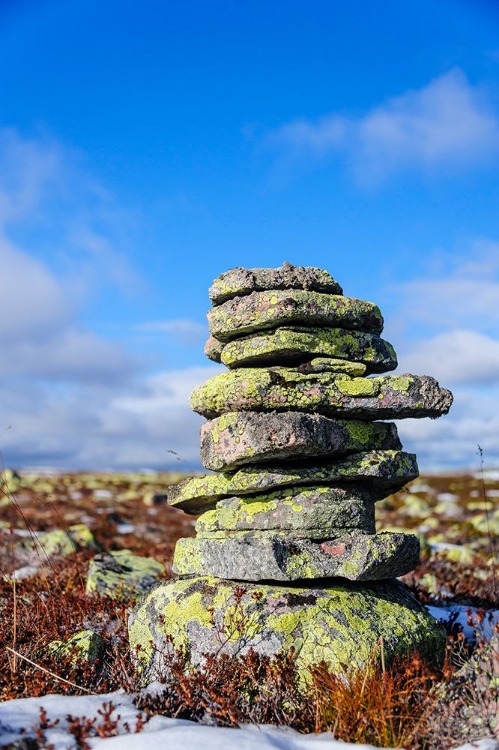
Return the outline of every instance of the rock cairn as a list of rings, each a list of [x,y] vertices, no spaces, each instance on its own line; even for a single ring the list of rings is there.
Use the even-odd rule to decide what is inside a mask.
[[[230,368],[193,391],[190,407],[209,420],[201,427],[201,460],[213,474],[189,479],[170,492],[169,503],[197,515],[196,537],[177,541],[173,570],[181,577],[156,588],[130,617],[131,645],[140,644],[143,664],[154,671],[155,649],[147,651],[146,637],[160,649],[169,643],[188,647],[195,662],[203,653],[224,650],[232,654],[251,647],[269,655],[293,645],[304,668],[324,660],[337,669],[364,665],[381,637],[389,654],[416,649],[435,654],[441,652],[444,637],[434,621],[395,578],[413,569],[419,560],[419,538],[406,533],[375,532],[374,503],[399,489],[419,474],[415,455],[403,451],[394,423],[379,420],[410,417],[437,417],[449,411],[453,396],[429,376],[382,374],[397,368],[394,348],[380,336],[384,321],[376,304],[344,296],[340,285],[324,270],[286,265],[276,269],[233,269],[217,278],[209,291],[213,305],[208,314],[211,335],[204,350],[209,358]]]

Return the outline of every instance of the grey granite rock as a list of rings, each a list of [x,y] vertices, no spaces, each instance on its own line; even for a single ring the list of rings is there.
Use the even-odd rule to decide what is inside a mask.
[[[399,490],[419,474],[415,455],[401,451],[385,450],[375,450],[357,453],[323,464],[312,466],[302,466],[279,464],[242,467],[234,472],[206,475],[202,477],[193,477],[168,488],[168,503],[183,510],[188,513],[199,514],[214,507],[219,500],[225,497],[253,495],[273,491],[280,487],[296,487],[323,484],[354,484],[366,489],[376,501]]]
[[[346,488],[322,485],[297,488],[287,488],[262,495],[226,498],[218,502],[216,508],[201,515],[196,524],[196,537],[217,537],[222,538],[243,533],[259,536],[280,535],[286,537],[324,539],[346,530],[361,530],[368,533],[375,533],[374,512],[374,503],[370,495],[355,488]]]
[[[254,292],[246,296],[237,297],[211,309],[207,314],[211,335],[220,341],[227,342],[240,336],[278,327],[296,325],[309,327],[316,326],[334,327],[381,333],[383,326],[383,319],[379,308],[371,302],[348,297],[305,290],[286,289]]]
[[[237,296],[244,296],[256,291],[287,289],[303,289],[341,295],[343,291],[340,285],[332,278],[328,272],[318,268],[298,266],[285,262],[282,267],[274,268],[255,268],[249,269],[238,267],[223,273],[215,279],[209,291],[209,296],[215,306]]]
[[[359,418],[366,420],[376,419],[437,417],[448,412],[452,402],[452,394],[439,386],[436,380],[428,376],[405,375],[388,375],[370,378],[350,378],[340,374],[319,372],[305,373],[297,368],[277,367],[263,368],[241,368],[216,375],[192,392],[190,403],[191,408],[209,419],[234,411],[299,411],[316,412],[333,417]]]
[[[354,581],[378,580],[398,577],[412,570],[419,563],[419,540],[416,536],[387,532],[371,535],[352,531],[321,542],[298,539],[289,541],[280,537],[255,539],[246,536],[222,539],[200,538],[183,538],[178,541],[175,549],[173,571],[181,575],[208,575],[237,580],[266,581],[292,581],[309,579],[339,577]]]
[[[201,440],[201,460],[205,468],[216,471],[229,471],[241,465],[272,461],[283,461],[291,457],[300,458],[338,455],[374,449],[402,449],[394,423],[368,422],[357,420],[334,420],[321,415],[291,412],[230,412],[202,425],[200,432]]]

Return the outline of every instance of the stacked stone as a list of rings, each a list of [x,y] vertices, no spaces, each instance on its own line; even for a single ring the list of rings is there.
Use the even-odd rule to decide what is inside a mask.
[[[436,417],[449,409],[452,396],[429,377],[403,376],[366,377],[395,369],[398,363],[392,346],[380,336],[384,323],[379,308],[370,302],[344,296],[340,285],[324,270],[286,265],[277,269],[234,269],[218,277],[209,291],[213,306],[208,315],[211,336],[205,349],[208,356],[230,368],[193,392],[191,408],[209,419],[201,429],[201,458],[205,467],[218,473],[189,480],[176,488],[170,503],[192,513],[202,513],[196,524],[196,539],[180,539],[175,550],[174,569],[179,575],[207,574],[226,579],[287,581],[335,577],[361,581],[395,578],[416,567],[420,547],[416,536],[390,532],[375,534],[374,502],[399,489],[418,475],[416,456],[403,451],[394,423],[374,421],[394,417]]]
[[[129,624],[130,642],[150,680],[162,671],[161,655],[172,648],[186,649],[193,663],[202,664],[207,653],[236,655],[251,648],[270,656],[293,647],[304,680],[309,668],[324,661],[339,673],[366,666],[382,640],[385,657],[416,650],[438,660],[445,648],[445,633],[396,578],[412,569],[419,560],[419,538],[405,533],[375,532],[374,504],[419,475],[415,455],[403,451],[395,425],[384,420],[409,417],[437,417],[449,410],[453,396],[429,376],[384,375],[398,365],[393,347],[381,337],[383,319],[376,304],[344,296],[340,285],[324,270],[286,265],[276,269],[233,269],[217,278],[209,291],[213,306],[208,315],[211,335],[206,347],[207,356],[229,368],[192,392],[191,408],[208,419],[201,429],[201,455],[204,466],[215,473],[189,479],[171,489],[169,503],[197,516],[196,537],[177,541],[173,567],[178,577],[156,587],[132,613]]]

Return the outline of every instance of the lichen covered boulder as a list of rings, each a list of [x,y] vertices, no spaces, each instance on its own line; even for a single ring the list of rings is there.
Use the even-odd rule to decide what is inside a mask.
[[[94,665],[97,660],[101,658],[104,650],[104,642],[101,636],[95,631],[88,629],[76,633],[65,641],[58,640],[52,641],[45,647],[44,652],[58,658],[71,657],[71,663],[74,665],[80,662],[88,662]]]
[[[215,279],[209,290],[209,296],[215,306],[235,297],[248,295],[255,291],[290,289],[302,289],[340,295],[344,292],[341,287],[327,271],[320,268],[296,266],[286,262],[280,268],[259,268],[247,269],[243,267],[237,267],[223,273]]]
[[[97,555],[91,560],[87,577],[86,591],[88,595],[97,594],[117,599],[138,596],[156,584],[165,570],[164,565],[153,558],[148,558],[136,555],[125,549]]]
[[[32,550],[40,556],[42,562],[44,557],[65,557],[75,552],[80,549],[87,549],[98,551],[102,549],[89,528],[84,524],[76,524],[71,526],[66,530],[56,529],[40,534],[33,535],[33,538],[28,538],[21,543],[22,547]]]
[[[267,366],[290,365],[307,361],[314,357],[332,357],[365,364],[368,374],[386,372],[397,368],[397,360],[395,352],[391,344],[374,333],[334,328],[307,328],[279,327],[279,328],[261,332],[239,338],[223,345],[220,354],[220,361],[230,368],[254,366]]]
[[[254,292],[248,296],[237,297],[211,309],[207,314],[211,335],[220,341],[226,342],[243,335],[279,326],[299,325],[308,326],[325,326],[369,331],[379,333],[383,330],[383,319],[379,308],[371,302],[339,295],[326,294],[307,290],[272,290],[263,292]]]
[[[230,656],[247,653],[251,648],[261,654],[271,656],[294,649],[300,674],[304,681],[309,680],[309,668],[325,662],[334,673],[347,674],[365,668],[381,652],[380,643],[387,663],[396,655],[410,654],[416,651],[436,663],[443,661],[446,637],[443,629],[399,581],[386,581],[361,584],[334,582],[317,582],[307,586],[248,584],[205,576],[197,578],[173,580],[158,586],[141,600],[131,614],[129,621],[130,645],[138,660],[145,682],[162,675],[164,654],[176,649],[185,649],[194,665],[202,665],[206,654],[226,654]]]
[[[218,374],[193,391],[190,401],[191,409],[211,420],[224,413],[238,411],[293,411],[316,412],[333,417],[356,418],[366,420],[380,420],[396,418],[409,418],[437,417],[448,412],[452,402],[452,395],[448,390],[441,388],[436,380],[430,376],[402,375],[387,375],[370,378],[360,377],[350,378],[341,374],[322,372],[307,373],[297,368],[282,367],[241,368]]]
[[[401,576],[413,569],[419,562],[419,540],[416,536],[387,532],[368,534],[358,532],[342,533],[334,538],[318,542],[307,539],[291,539],[277,535],[264,536],[254,533],[228,538],[182,538],[176,544],[172,571],[180,575],[210,575],[237,580],[262,581],[292,581],[336,577],[356,581],[379,580]]]
[[[314,466],[297,466],[292,463],[252,466],[244,466],[233,472],[222,473],[190,478],[168,488],[168,503],[189,513],[198,514],[215,507],[216,503],[223,498],[242,495],[260,494],[273,491],[280,487],[296,487],[306,485],[354,483],[368,490],[374,500],[383,498],[387,495],[397,491],[419,475],[415,454],[394,450],[375,450],[351,454],[327,463]]]
[[[341,530],[356,529],[371,533],[375,532],[374,513],[374,504],[369,494],[353,488],[332,487],[326,485],[283,489],[263,495],[227,498],[219,501],[215,509],[207,511],[198,518],[195,529],[197,537],[229,536],[242,532],[262,531],[279,535],[280,533],[288,539],[292,536],[304,538],[326,538]]]
[[[300,458],[338,455],[374,449],[397,450],[402,447],[394,423],[368,422],[357,420],[333,420],[322,415],[297,412],[230,412],[202,425],[200,432],[201,442],[201,461],[206,468],[216,471],[228,471],[241,465],[275,460],[282,461],[289,457]]]

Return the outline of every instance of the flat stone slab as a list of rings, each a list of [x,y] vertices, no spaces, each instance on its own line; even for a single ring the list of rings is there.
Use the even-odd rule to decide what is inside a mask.
[[[352,531],[321,542],[302,539],[287,540],[279,537],[269,538],[254,538],[243,536],[222,539],[200,538],[181,538],[176,545],[172,570],[179,575],[208,575],[236,580],[263,581],[291,581],[311,579],[338,577],[354,581],[378,580],[397,577],[409,572],[418,564],[420,547],[418,536],[388,532],[370,535]]]
[[[340,295],[344,292],[341,287],[327,271],[314,267],[295,266],[286,262],[281,267],[275,268],[259,268],[247,269],[243,267],[238,267],[223,273],[215,279],[209,290],[209,296],[212,301],[213,305],[218,305],[237,296],[244,296],[256,291],[291,289],[302,289]]]
[[[234,497],[220,500],[215,509],[205,512],[198,520],[195,527],[197,537],[225,537],[243,533],[262,535],[276,534],[288,537],[293,531],[295,537],[324,539],[345,530],[360,530],[370,533],[375,533],[374,512],[374,503],[370,495],[355,488],[343,488],[322,485],[306,487],[281,489],[275,492],[247,497]]]
[[[350,378],[344,375],[326,372],[307,373],[295,368],[276,367],[272,368],[241,368],[218,374],[192,392],[190,405],[193,410],[209,419],[217,417],[224,413],[238,411],[297,411],[316,412],[333,417],[359,418],[366,420],[401,418],[437,417],[447,413],[452,403],[452,394],[448,390],[441,388],[433,377],[406,374],[402,375],[387,375],[370,378]]]
[[[253,495],[273,491],[280,487],[297,487],[322,484],[337,485],[347,483],[354,483],[369,491],[373,499],[377,500],[399,490],[419,475],[415,454],[407,453],[402,451],[377,450],[357,453],[322,465],[307,467],[277,465],[254,467],[243,467],[232,473],[223,473],[194,477],[168,488],[168,503],[189,513],[198,514],[215,507],[216,503],[225,497]]]
[[[284,325],[323,326],[361,330],[381,333],[383,326],[383,318],[379,309],[374,303],[341,295],[326,294],[307,290],[274,290],[254,292],[246,296],[234,298],[208,311],[207,316],[211,335],[220,341],[227,342],[237,337]]]
[[[130,648],[137,656],[145,682],[161,677],[164,666],[164,654],[179,649],[186,651],[194,665],[203,666],[206,654],[234,656],[247,653],[250,649],[270,657],[294,649],[301,678],[310,683],[310,668],[324,662],[334,674],[352,673],[373,664],[373,658],[380,655],[379,643],[383,642],[383,651],[387,665],[397,655],[411,654],[416,651],[437,664],[443,662],[446,640],[445,630],[400,582],[392,581],[364,584],[332,582],[307,586],[248,584],[204,576],[195,578],[170,580],[158,586],[143,598],[132,612],[129,621]],[[237,612],[237,631],[234,619]]]
[[[386,372],[397,368],[397,358],[392,345],[377,334],[336,328],[312,328],[281,327],[236,339],[224,345],[221,350],[220,361],[228,367],[289,365],[306,361],[313,357],[325,357],[329,356],[365,364],[368,374]]]
[[[201,461],[207,469],[218,471],[232,470],[241,465],[272,461],[282,461],[293,457],[298,460],[302,458],[338,455],[374,449],[388,449],[397,450],[402,448],[395,424],[380,422],[367,422],[359,420],[333,420],[322,415],[299,412],[230,412],[202,425],[200,432],[201,442]]]

